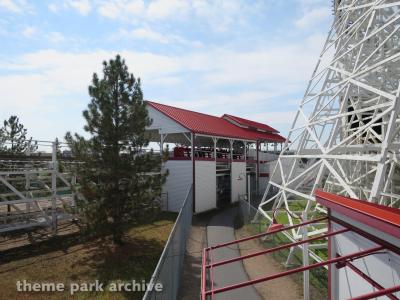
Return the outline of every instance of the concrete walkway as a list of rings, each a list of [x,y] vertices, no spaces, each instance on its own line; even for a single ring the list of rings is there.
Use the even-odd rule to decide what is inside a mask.
[[[237,213],[237,207],[231,207],[223,210],[212,217],[207,227],[207,240],[208,246],[214,245],[230,241],[235,240],[234,225],[234,220]],[[213,276],[214,288],[218,288],[237,283],[249,280],[248,276],[241,261],[240,261],[217,267],[213,270]],[[262,299],[253,286],[246,287],[226,292],[215,295],[215,299],[221,300],[222,299],[233,300],[237,299],[254,300]],[[233,245],[221,248],[212,251],[212,261],[219,261],[240,256],[240,255],[237,245]]]

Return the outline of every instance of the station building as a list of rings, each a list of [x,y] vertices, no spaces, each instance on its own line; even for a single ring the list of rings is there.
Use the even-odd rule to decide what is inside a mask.
[[[247,194],[248,188],[254,194],[264,191],[271,171],[269,162],[276,160],[285,138],[275,129],[265,124],[226,114],[218,117],[149,101],[146,101],[148,113],[153,122],[147,130],[151,141],[159,143],[160,149],[168,158],[163,166],[170,172],[163,190],[167,197],[167,210],[174,211],[179,211],[189,187],[192,185],[193,191],[193,211],[197,213],[221,207],[237,201]]]

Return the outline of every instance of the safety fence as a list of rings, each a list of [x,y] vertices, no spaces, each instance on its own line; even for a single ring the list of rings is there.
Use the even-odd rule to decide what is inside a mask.
[[[183,264],[186,248],[186,243],[192,220],[193,196],[193,192],[192,185],[189,186],[186,196],[168,240],[148,285],[153,287],[158,283],[162,285],[162,291],[157,291],[154,287],[151,291],[149,288],[143,298],[144,299],[177,299],[183,268]]]
[[[239,203],[239,218],[241,227],[249,236],[267,232],[268,229],[271,223],[260,213],[256,207],[249,205],[248,201],[240,200]],[[328,284],[328,273],[326,268],[318,268],[310,271],[310,287],[311,299],[327,299]],[[283,267],[289,270],[303,265],[302,251],[300,247],[293,247],[272,253],[271,257]],[[296,240],[289,239],[289,236],[282,232],[280,232],[268,238],[263,238],[258,240],[259,245],[263,248],[268,249],[281,246],[285,244],[296,242]],[[315,243],[311,243],[309,251],[310,260],[318,263],[324,260],[318,260],[321,256],[327,258],[327,252],[326,247],[319,249],[322,244],[318,241]],[[302,274],[292,275],[292,279],[301,286],[303,279]],[[286,224],[287,220],[281,220],[283,224]],[[281,215],[276,214],[278,221]],[[319,256],[315,255],[316,252]],[[323,226],[326,226],[325,222]]]

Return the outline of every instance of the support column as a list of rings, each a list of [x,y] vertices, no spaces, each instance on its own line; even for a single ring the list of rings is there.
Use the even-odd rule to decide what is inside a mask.
[[[214,159],[216,162],[217,158],[217,154],[216,149],[218,138],[213,137],[212,140],[213,138],[214,148]]]
[[[259,157],[260,145],[259,141],[256,141],[256,172],[256,190],[257,196],[259,193]]]
[[[248,142],[244,141],[244,159],[246,166],[246,174],[247,172],[247,143]]]
[[[56,209],[57,209],[56,205],[57,193],[57,183],[56,185],[58,168],[57,156],[58,140],[56,139],[52,144],[52,182],[51,186],[52,194],[51,202],[52,212],[52,228],[53,234],[57,234],[57,214]]]
[[[310,299],[309,286],[309,270],[305,270],[303,273],[303,298],[304,300],[308,300]],[[303,266],[308,268],[309,264],[309,263],[308,242],[302,245]],[[303,241],[308,239],[307,229],[307,225],[303,225],[305,226],[302,226],[302,237]],[[303,211],[302,216],[302,222],[306,222],[307,220],[307,212]]]
[[[165,139],[167,135],[168,134],[160,134],[160,154],[162,157],[163,153],[163,146]]]
[[[191,151],[192,169],[192,181],[193,187],[192,185],[193,197],[192,195],[193,203],[193,207],[192,209],[195,214],[195,200],[196,196],[195,183],[195,157],[194,159],[195,152],[195,148],[194,150],[195,144],[195,135],[192,131],[190,136],[191,140]]]
[[[233,140],[231,139],[229,139],[230,147],[230,160],[233,161]]]

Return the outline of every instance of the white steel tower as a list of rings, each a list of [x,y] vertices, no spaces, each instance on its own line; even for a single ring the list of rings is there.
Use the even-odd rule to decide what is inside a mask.
[[[290,224],[305,211],[308,215],[322,211],[315,203],[314,193],[317,188],[327,191],[394,207],[400,207],[400,172],[399,163],[400,130],[399,105],[400,85],[400,1],[388,0],[335,0],[334,5],[334,21],[295,118],[287,140],[272,173],[271,179],[259,207],[259,212],[272,222],[272,212],[278,210],[286,215],[284,219]],[[293,230],[289,235],[294,239],[299,239],[302,234]],[[314,228],[308,235],[320,233],[325,228]]]

